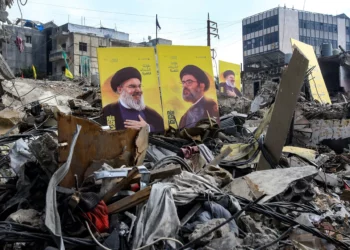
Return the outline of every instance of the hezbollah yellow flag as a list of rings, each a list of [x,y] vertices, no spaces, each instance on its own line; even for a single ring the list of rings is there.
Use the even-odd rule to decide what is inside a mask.
[[[32,67],[34,79],[38,79],[37,78],[36,70],[33,64]]]
[[[66,68],[65,71],[65,76],[68,78],[73,79],[74,77],[72,73]]]

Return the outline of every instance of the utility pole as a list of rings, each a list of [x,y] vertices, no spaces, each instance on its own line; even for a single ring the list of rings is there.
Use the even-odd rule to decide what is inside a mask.
[[[218,26],[216,22],[210,20],[209,14],[208,12],[207,29],[207,46],[211,47],[211,35],[215,36],[213,37],[218,37],[219,40],[218,27]]]

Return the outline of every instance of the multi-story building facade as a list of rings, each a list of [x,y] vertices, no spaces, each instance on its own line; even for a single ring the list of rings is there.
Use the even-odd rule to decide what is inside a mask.
[[[57,28],[51,37],[52,41],[52,51],[50,52],[49,61],[52,62],[52,78],[57,80],[61,79],[64,74],[66,65],[63,56],[63,51],[66,52],[68,64],[73,75],[87,78],[93,83],[97,84],[99,80],[97,56],[97,48],[102,47],[146,47],[155,45],[155,43],[152,39],[149,43],[134,43],[129,41],[129,34],[112,29],[102,28],[96,28],[68,23]],[[163,44],[171,44],[171,40],[161,39]]]
[[[1,41],[0,52],[6,61],[13,73],[19,76],[23,70],[31,68],[33,64],[36,68],[38,73],[39,74],[45,73],[47,69],[47,59],[46,48],[47,50],[46,34],[42,30],[38,30],[36,27],[23,24],[17,25],[9,25],[3,24],[3,30],[8,34],[9,38],[4,41]]]
[[[281,69],[285,62],[285,55],[292,53],[291,38],[304,42],[313,46],[317,56],[321,55],[321,47],[323,43],[328,43],[332,44],[333,49],[338,48],[339,45],[346,50],[350,50],[350,19],[344,14],[335,16],[324,14],[314,13],[281,7],[278,7],[243,19],[242,23],[243,39],[243,60],[245,75],[243,78],[243,85],[246,85],[245,92],[248,91],[250,96],[259,89],[263,81],[274,81],[278,82]],[[267,71],[267,75],[262,73]],[[269,74],[270,70],[273,74]]]
[[[52,62],[52,74],[51,79],[60,80],[64,74],[66,66],[63,54],[64,51],[67,56],[67,60],[69,68],[73,75],[85,77],[89,80],[94,81],[98,81],[98,74],[97,51],[96,49],[100,47],[110,47],[116,42],[120,41],[119,45],[129,43],[129,34],[112,29],[102,28],[97,28],[74,24],[68,23],[56,28],[51,36],[52,42],[52,50],[49,56],[49,61]]]

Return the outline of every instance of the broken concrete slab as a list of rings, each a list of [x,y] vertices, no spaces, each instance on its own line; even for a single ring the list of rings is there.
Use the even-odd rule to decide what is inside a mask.
[[[41,103],[46,103],[50,105],[66,105],[70,99],[74,98],[78,95],[84,91],[71,85],[67,83],[62,84],[62,82],[52,82],[36,81],[29,79],[21,79],[17,78],[13,85],[12,82],[5,81],[3,85],[4,92],[11,96],[12,96],[16,99],[22,101],[12,104],[16,107],[29,104],[34,101],[38,101]]]
[[[311,142],[307,145],[313,146],[317,145],[324,140],[329,139],[336,140],[341,139],[345,139],[350,137],[350,120],[348,119],[344,119],[340,120],[312,120],[310,121],[312,133]]]
[[[315,176],[319,172],[316,168],[312,166],[308,166],[304,167],[298,167],[282,169],[276,169],[260,171],[254,172],[243,177],[235,179],[227,186],[223,190],[250,200],[254,200],[265,194],[266,194],[266,197],[262,199],[261,203],[268,201],[286,191],[291,184],[296,181],[302,179]]]
[[[334,174],[330,174],[322,172],[318,172],[320,173],[314,178],[317,182],[324,184],[327,184],[327,186],[336,187],[342,187],[343,185],[342,180],[337,176]]]
[[[237,238],[234,233],[229,232],[229,233],[220,238],[215,239],[211,240],[211,241],[208,245],[203,248],[203,250],[216,250],[221,249],[232,250],[236,250],[238,245],[240,245]]]
[[[3,135],[7,133],[7,132],[21,121],[25,115],[24,113],[19,111],[6,108],[6,109],[0,111],[0,135]],[[18,129],[12,130],[10,134],[16,134],[18,133]]]
[[[271,160],[278,164],[282,151],[282,149],[285,144],[292,120],[298,97],[302,86],[309,61],[305,57],[298,49],[295,49],[291,60],[287,70],[283,75],[282,80],[280,85],[271,117],[271,120],[268,128],[264,145],[270,153],[272,158]],[[270,163],[263,157],[260,158],[257,170],[271,169]]]
[[[225,219],[212,219],[205,223],[196,225],[196,227],[193,233],[189,236],[189,240],[192,241],[198,238],[204,234],[208,232],[225,221]],[[198,241],[197,242],[198,245],[205,245],[214,239],[220,238],[226,235],[230,232],[230,229],[229,224],[225,224],[225,225],[221,227],[217,230],[204,237]]]
[[[41,213],[33,209],[21,209],[11,214],[6,220],[6,221],[10,221],[15,222],[21,224],[29,225],[33,227],[39,228],[41,224]]]

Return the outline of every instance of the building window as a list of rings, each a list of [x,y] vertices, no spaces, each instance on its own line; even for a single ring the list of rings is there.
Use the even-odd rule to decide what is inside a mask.
[[[87,43],[85,43],[79,42],[79,51],[83,51],[87,52]]]
[[[64,49],[65,51],[66,47],[66,43],[65,43],[61,45],[62,49]]]
[[[64,66],[61,67],[62,72],[65,72],[66,67]]]
[[[278,42],[278,32],[272,32],[274,33],[266,34],[264,37],[264,45],[266,45]]]
[[[32,37],[30,36],[25,36],[26,40],[26,43],[31,44],[32,42]]]

